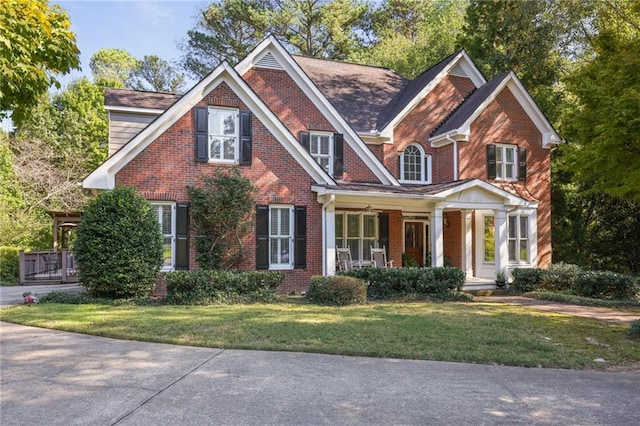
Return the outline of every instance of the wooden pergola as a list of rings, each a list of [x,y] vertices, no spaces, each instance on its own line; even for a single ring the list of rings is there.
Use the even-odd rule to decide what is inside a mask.
[[[68,249],[70,245],[70,231],[77,227],[81,220],[82,212],[73,212],[51,211],[46,212],[53,218],[53,250],[56,251],[64,248]]]

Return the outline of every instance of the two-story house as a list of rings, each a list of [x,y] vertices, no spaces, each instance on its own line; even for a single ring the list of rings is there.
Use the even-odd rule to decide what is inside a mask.
[[[195,244],[189,224],[189,199],[186,186],[199,184],[202,174],[211,174],[215,168],[233,165],[256,186],[254,231],[243,241],[250,251],[241,268],[281,270],[286,274],[283,291],[305,291],[311,276],[335,273],[337,247],[349,247],[354,259],[369,259],[371,247],[386,247],[389,258],[399,265],[404,254],[422,265],[452,264],[465,271],[469,280],[494,280],[496,271],[521,266],[545,267],[551,259],[550,149],[561,139],[512,71],[487,82],[465,51],[456,52],[411,81],[387,69],[290,55],[274,38],[268,38],[234,68],[224,62],[182,96],[108,89],[105,102],[110,116],[110,157],[82,182],[86,189],[105,190],[118,186],[134,186],[154,205],[165,236],[165,270],[195,268]]]

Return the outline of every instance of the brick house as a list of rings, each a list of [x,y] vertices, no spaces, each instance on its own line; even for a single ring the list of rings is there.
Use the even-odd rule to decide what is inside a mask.
[[[512,71],[487,82],[464,51],[456,52],[411,81],[387,69],[290,55],[275,39],[269,37],[234,68],[224,62],[183,96],[124,90],[107,89],[105,100],[110,122],[110,157],[82,182],[85,189],[104,190],[119,186],[134,186],[154,205],[165,236],[166,270],[196,268],[194,236],[189,226],[189,201],[186,188],[219,167],[236,166],[256,187],[254,232],[243,242],[250,251],[240,268],[283,270],[286,276],[282,291],[304,291],[311,275],[334,274],[336,267],[336,247],[349,247],[354,259],[369,260],[371,247],[384,247],[396,266],[410,256],[420,265],[452,264],[466,272],[469,281],[493,281],[496,271],[521,266],[547,266],[551,260],[550,150],[561,139]]]

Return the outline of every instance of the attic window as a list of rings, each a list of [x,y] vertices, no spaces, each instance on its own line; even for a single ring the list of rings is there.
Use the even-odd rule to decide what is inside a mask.
[[[272,52],[268,52],[257,61],[255,65],[257,67],[265,68],[282,70],[283,68],[276,58],[270,53]]]

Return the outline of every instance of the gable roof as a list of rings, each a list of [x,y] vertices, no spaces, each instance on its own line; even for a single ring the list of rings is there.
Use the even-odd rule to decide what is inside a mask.
[[[106,109],[117,110],[137,109],[166,110],[182,96],[177,94],[133,90],[127,89],[123,89],[105,88],[105,99],[104,103]]]
[[[305,56],[291,55],[296,62],[315,84],[336,109],[349,123],[353,129],[360,133],[367,133],[376,129],[378,116],[384,112],[392,101],[409,84],[408,80],[391,70],[384,68],[313,58]]]
[[[288,74],[335,129],[344,135],[344,140],[349,146],[367,165],[372,172],[381,183],[399,186],[399,182],[375,155],[346,120],[309,77],[292,57],[277,40],[274,36],[269,36],[242,60],[236,65],[235,69],[241,76],[270,54],[269,67],[276,67],[284,71]]]
[[[217,67],[163,113],[82,181],[83,188],[96,189],[112,189],[115,185],[115,175],[172,125],[185,115],[209,93],[221,84],[226,83],[262,123],[276,138],[292,156],[305,170],[316,183],[323,184],[336,184],[333,180],[302,146],[268,107],[261,100],[231,66],[225,61]]]
[[[432,145],[436,147],[445,145],[454,140],[467,140],[470,133],[471,125],[489,105],[505,88],[510,90],[542,135],[542,147],[549,148],[552,144],[561,143],[561,138],[512,70],[503,74],[476,90],[442,123],[438,126],[429,139]]]

